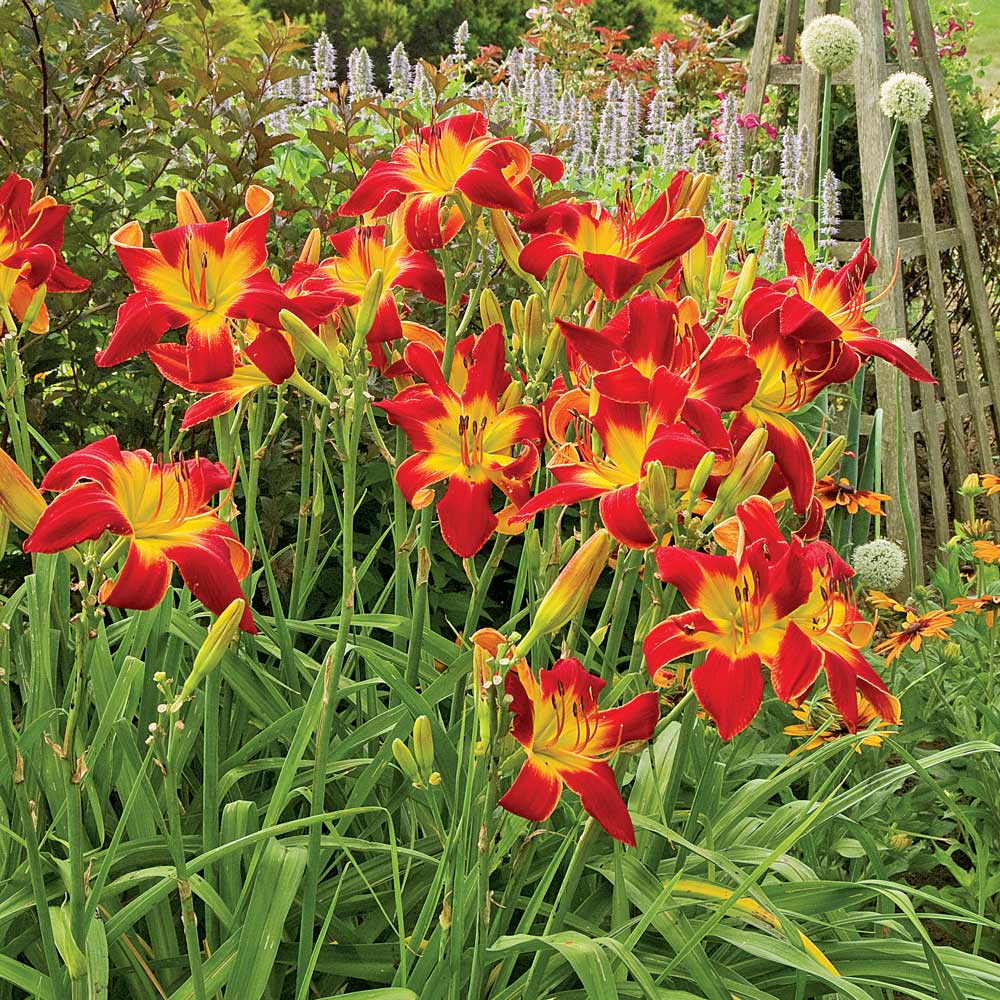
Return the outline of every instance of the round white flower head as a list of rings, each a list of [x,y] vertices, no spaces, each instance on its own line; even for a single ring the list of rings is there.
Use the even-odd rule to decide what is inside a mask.
[[[848,68],[856,59],[861,49],[862,39],[860,31],[854,22],[840,15],[830,14],[815,18],[806,26],[801,37],[801,48],[804,61],[818,73],[835,73]]]
[[[880,106],[884,114],[891,119],[907,124],[915,123],[925,118],[929,111],[933,100],[933,93],[926,79],[917,73],[897,72],[883,82],[880,94]]]
[[[895,542],[882,538],[863,544],[855,549],[851,558],[851,563],[861,584],[867,588],[883,591],[889,591],[898,585],[903,578],[906,568],[906,557],[902,548]]]
[[[912,341],[907,338],[899,338],[892,341],[892,344],[909,355],[913,358],[917,358],[918,350],[917,345]]]

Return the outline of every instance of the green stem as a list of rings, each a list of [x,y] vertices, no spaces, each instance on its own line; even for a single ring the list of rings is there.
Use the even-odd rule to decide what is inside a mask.
[[[310,813],[313,817],[323,813],[326,796],[328,759],[333,720],[336,715],[340,683],[350,632],[355,603],[354,524],[357,484],[357,460],[365,405],[364,390],[367,373],[365,356],[353,358],[352,405],[341,410],[341,419],[346,419],[342,444],[346,445],[343,468],[344,486],[341,527],[342,565],[341,610],[339,627],[333,649],[324,664],[324,682],[311,789]],[[297,962],[297,993],[308,988],[304,978],[310,966],[313,951],[318,889],[323,867],[321,852],[323,827],[317,823],[310,828],[307,844],[307,867],[304,881]]]
[[[828,72],[824,74],[823,83],[822,112],[821,116],[816,184],[816,213],[817,223],[822,219],[823,211],[822,201],[823,182],[829,168],[830,133],[832,102],[832,75]],[[821,257],[825,256],[825,247],[820,252]]]
[[[167,826],[168,841],[174,866],[181,909],[182,923],[195,1000],[207,1000],[205,979],[198,933],[197,916],[194,908],[193,895],[187,870],[180,815],[178,774],[180,763],[171,752],[177,719],[176,713],[169,717],[168,751],[165,780],[166,784],[165,795],[168,821]]]
[[[894,150],[900,130],[900,122],[897,118],[894,122],[873,197],[871,216],[869,222],[868,237],[873,248],[877,231],[879,214],[885,187],[890,167],[893,161]]]

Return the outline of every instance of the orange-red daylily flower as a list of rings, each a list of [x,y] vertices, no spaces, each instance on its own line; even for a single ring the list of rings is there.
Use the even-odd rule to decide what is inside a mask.
[[[162,376],[168,381],[187,391],[205,395],[189,406],[182,420],[181,429],[187,429],[230,411],[246,396],[263,387],[283,384],[295,371],[295,358],[286,335],[269,327],[257,328],[256,324],[248,323],[246,332],[253,337],[250,343],[238,353],[233,373],[227,377],[207,382],[193,382],[189,379],[185,347],[178,344],[159,344],[147,349],[148,356]]]
[[[692,672],[692,684],[699,701],[716,723],[725,741],[747,728],[761,706],[764,686],[761,665],[769,667],[776,696],[787,702],[797,702],[807,695],[821,671],[826,674],[831,696],[849,729],[858,726],[856,692],[861,691],[884,719],[895,722],[899,711],[885,685],[859,651],[870,639],[872,626],[863,620],[838,586],[853,573],[826,543],[783,539],[770,503],[756,496],[736,508],[742,530],[732,555],[712,555],[671,546],[656,550],[660,578],[677,587],[692,610],[671,616],[651,631],[643,644],[647,665],[655,681],[665,666],[700,651],[708,655]]]
[[[814,493],[825,511],[838,507],[844,508],[848,514],[855,515],[862,509],[872,516],[885,516],[881,504],[892,499],[887,495],[875,492],[857,489],[851,485],[848,479],[842,478],[837,482],[831,475],[816,482]]]
[[[626,403],[601,395],[595,411],[590,413],[590,394],[581,388],[568,391],[557,400],[548,416],[548,434],[556,449],[547,466],[557,482],[526,502],[511,520],[522,524],[544,509],[600,498],[599,510],[606,529],[629,548],[646,548],[658,541],[638,504],[638,495],[651,462],[675,470],[675,488],[682,492],[690,484],[692,474],[707,453],[715,453],[720,473],[732,458],[732,448],[717,409],[701,400],[689,400],[690,385],[685,379],[660,366],[649,383],[647,403]],[[600,445],[600,453],[595,447],[595,436]]]
[[[597,701],[607,682],[587,671],[575,658],[559,659],[550,670],[542,669],[537,680],[526,660],[521,659],[505,675],[505,691],[512,698],[513,736],[523,747],[527,758],[512,786],[498,802],[504,809],[538,823],[551,817],[565,784],[579,796],[583,807],[611,836],[627,844],[635,846],[634,826],[607,760],[622,746],[651,739],[659,714],[657,693],[644,692],[617,709],[599,710]]]
[[[680,171],[674,178],[668,191],[660,195],[644,213],[637,215],[629,195],[619,195],[617,214],[612,214],[598,202],[561,202],[541,208],[522,220],[522,228],[531,238],[519,256],[519,267],[539,280],[543,279],[554,262],[561,257],[574,256],[581,259],[585,273],[610,300],[618,300],[651,273],[662,272],[701,239],[705,231],[703,219],[689,213],[682,192],[690,194],[689,175]]]
[[[0,304],[6,304],[17,320],[23,320],[39,288],[43,285],[50,292],[76,292],[88,289],[90,282],[72,272],[64,261],[61,251],[64,239],[64,221],[71,207],[57,204],[53,197],[45,196],[32,203],[32,182],[11,172],[0,186]],[[44,301],[30,326],[31,333],[46,333],[49,327],[49,317]]]
[[[39,518],[23,547],[26,552],[55,553],[100,536],[106,531],[131,539],[127,556],[117,580],[102,583],[98,600],[116,607],[144,610],[156,606],[167,592],[174,564],[194,596],[215,614],[221,614],[235,599],[244,597],[239,583],[250,571],[250,555],[207,501],[221,491],[231,489],[232,477],[222,465],[202,458],[159,465],[147,451],[122,451],[115,436],[106,437],[57,461],[43,478],[40,488],[58,493]],[[246,632],[257,632],[248,605],[239,626]]]
[[[877,300],[866,300],[866,281],[878,266],[870,252],[868,239],[863,240],[855,256],[839,269],[816,269],[808,260],[801,240],[791,226],[785,226],[784,253],[787,277],[755,291],[752,307],[758,319],[763,312],[776,310],[780,317],[780,332],[783,337],[818,343],[843,342],[856,361],[855,368],[871,356],[886,360],[912,379],[925,382],[935,381],[917,360],[896,344],[882,338],[876,328],[866,320],[865,314]]]
[[[407,501],[417,510],[435,501],[434,484],[448,480],[448,489],[436,505],[444,540],[454,552],[465,559],[479,551],[501,522],[489,506],[494,485],[506,495],[515,510],[530,494],[530,481],[539,463],[536,443],[541,437],[541,419],[535,407],[516,404],[519,394],[505,367],[505,352],[501,326],[493,325],[481,335],[469,355],[455,362],[468,364],[463,387],[457,390],[445,379],[438,356],[424,343],[411,343],[405,348],[404,358],[411,371],[424,381],[401,391],[394,399],[376,403],[407,435],[416,452],[398,467],[395,479]],[[504,530],[510,510],[502,512]]]
[[[281,308],[296,309],[267,269],[265,240],[273,194],[253,184],[246,190],[245,203],[250,217],[230,231],[228,221],[207,222],[188,192],[177,193],[178,227],[152,235],[153,247],[143,246],[143,233],[137,222],[129,222],[114,233],[110,240],[136,289],[119,309],[117,320],[107,347],[96,355],[97,364],[106,368],[146,351],[170,329],[186,328],[186,355],[190,382],[207,382],[232,376],[234,365],[234,346],[229,324],[230,319],[250,319],[267,326],[278,327]]]
[[[778,310],[758,310],[752,306],[756,291],[749,296],[742,314],[742,332],[746,340],[750,356],[760,373],[753,397],[733,419],[730,429],[735,447],[756,427],[767,428],[768,448],[774,455],[776,468],[787,484],[795,511],[801,513],[807,510],[814,496],[815,474],[811,447],[801,432],[789,418],[815,399],[823,387],[848,380],[857,370],[857,360],[837,341],[810,342],[784,336],[780,330],[781,316]]]
[[[876,646],[875,651],[886,656],[886,665],[891,664],[908,647],[915,652],[919,652],[925,638],[946,639],[949,628],[954,624],[954,618],[950,613],[943,610],[935,610],[921,614],[909,609],[902,627]]]
[[[455,203],[446,208],[445,199],[463,196],[474,204],[524,214],[536,207],[530,172],[533,167],[554,182],[562,176],[562,164],[556,157],[534,154],[513,139],[489,136],[486,116],[477,112],[451,117],[420,129],[418,134],[396,148],[388,161],[375,162],[339,211],[339,215],[381,217],[401,209],[406,240],[418,251],[443,247],[463,225],[462,211]]]
[[[409,339],[406,328],[415,325],[402,322],[393,289],[400,288],[416,291],[432,302],[445,303],[445,289],[443,276],[431,256],[425,252],[414,250],[403,236],[387,243],[386,226],[356,226],[329,237],[337,255],[321,261],[320,269],[331,280],[333,287],[344,296],[346,304],[355,310],[376,270],[382,271],[382,295],[376,310],[374,321],[366,339],[373,365],[383,371],[387,362],[385,347],[402,338]]]

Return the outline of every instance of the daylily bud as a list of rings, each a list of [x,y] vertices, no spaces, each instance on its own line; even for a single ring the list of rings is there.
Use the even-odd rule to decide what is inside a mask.
[[[524,273],[519,264],[519,258],[524,246],[505,211],[497,209],[490,209],[490,216],[491,226],[498,241],[502,256],[509,267],[517,274],[523,277]]]
[[[573,258],[565,257],[559,260],[556,271],[556,277],[550,289],[548,298],[550,315],[558,315],[565,312],[566,298],[566,293],[570,278],[569,274],[570,264]]]
[[[824,478],[833,470],[842,457],[847,441],[846,436],[840,436],[832,440],[829,444],[815,461],[815,476],[817,480]]]
[[[193,693],[204,678],[219,665],[226,651],[238,633],[247,602],[239,598],[232,601],[209,627],[207,635],[196,656],[190,673],[184,683],[179,699],[182,703]]]
[[[21,322],[21,331],[29,330],[37,318],[45,302],[47,289],[47,286],[43,283],[36,288],[28,305]]]
[[[533,356],[542,350],[545,343],[545,335],[542,318],[541,302],[537,294],[533,294],[528,297],[525,307],[524,316],[524,341],[525,349],[529,356]]]
[[[175,197],[176,214],[179,225],[204,224],[206,219],[196,200],[187,189],[178,190]]]
[[[720,518],[725,518],[732,514],[739,503],[758,492],[769,476],[774,463],[774,455],[766,451],[767,433],[766,428],[755,428],[746,439],[734,459],[732,469],[720,485],[713,503],[703,518],[703,527]]]
[[[491,288],[487,288],[482,291],[479,304],[481,321],[484,330],[494,325],[501,325],[506,336],[507,331],[501,307],[498,298]]]
[[[540,603],[528,632],[517,646],[517,655],[524,656],[536,640],[542,636],[556,631],[567,623],[586,606],[598,578],[607,564],[612,542],[610,534],[602,528],[590,536],[565,566]]]
[[[689,295],[700,303],[703,301],[706,288],[707,248],[707,241],[704,237],[682,256],[682,268],[684,281]]]
[[[733,303],[737,308],[741,307],[744,300],[752,289],[757,276],[758,262],[756,253],[750,253],[744,261],[733,294]]]
[[[669,523],[672,519],[672,498],[676,474],[675,469],[666,469],[660,461],[653,461],[647,465],[644,478],[639,488],[637,502],[651,527]]]
[[[360,350],[361,345],[373,325],[376,313],[383,294],[383,273],[381,269],[375,269],[369,279],[357,309],[355,321],[354,353]]]
[[[524,317],[525,311],[523,303],[518,299],[513,299],[510,304],[510,309],[509,309],[511,324],[516,334],[523,339],[524,335]]]
[[[432,729],[430,721],[427,716],[421,715],[414,722],[412,738],[413,750],[420,775],[429,780],[430,776],[433,771],[434,759],[434,746]]]
[[[313,228],[308,235],[298,258],[301,262],[317,265],[320,261],[321,241],[321,234],[319,228]]]
[[[717,298],[725,277],[727,260],[733,229],[731,221],[727,220],[721,226],[717,237],[718,241],[712,256],[708,285],[709,297],[714,302]]]
[[[0,449],[0,514],[7,518],[25,533],[30,533],[46,508],[47,504],[39,491],[16,463],[7,453]]]
[[[712,180],[712,174],[701,173],[694,176],[690,192],[687,197],[685,206],[690,216],[700,216],[703,212],[711,190]]]
[[[334,359],[330,351],[324,343],[308,326],[305,322],[289,310],[281,310],[278,315],[283,328],[292,338],[295,344],[308,354],[315,358],[328,369],[333,369],[335,365]]]
[[[687,508],[688,512],[693,510],[715,466],[716,460],[716,454],[710,451],[701,458],[692,475],[688,490],[688,501]]]
[[[413,754],[408,746],[401,739],[395,738],[391,745],[391,749],[398,766],[415,787],[419,788],[423,786],[423,782]]]

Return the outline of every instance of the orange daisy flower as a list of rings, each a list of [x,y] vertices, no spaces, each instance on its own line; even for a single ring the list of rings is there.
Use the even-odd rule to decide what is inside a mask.
[[[894,613],[905,613],[907,609],[904,605],[891,596],[882,592],[875,590],[871,590],[866,593],[866,598],[869,604],[874,608]]]
[[[816,749],[827,743],[850,734],[851,730],[847,727],[843,718],[827,698],[820,698],[792,710],[792,714],[799,719],[799,723],[784,727],[784,733],[789,736],[808,740],[791,751],[790,756]],[[893,724],[881,718],[875,708],[861,693],[857,691],[857,730],[873,727],[855,746],[855,752],[860,754],[864,746],[880,747],[885,736],[897,732]],[[898,710],[898,700],[894,699]]]
[[[972,549],[974,558],[989,563],[993,563],[1000,562],[1000,546],[994,542],[986,540],[978,540],[973,542]]]
[[[980,484],[987,492],[988,497],[1000,492],[1000,476],[989,474],[981,475]]]
[[[863,509],[872,516],[884,516],[884,511],[881,506],[882,502],[890,501],[891,497],[884,494],[857,489],[849,484],[849,479],[841,478],[838,484],[831,475],[817,481],[814,493],[825,511],[837,507],[843,507],[851,516]]]
[[[1000,596],[988,594],[975,597],[959,597],[951,600],[957,614],[969,612],[979,615],[984,614],[987,627],[992,627],[996,616],[1000,611]]]
[[[923,614],[907,611],[906,621],[902,628],[875,647],[875,652],[885,655],[888,666],[908,647],[916,652],[920,650],[925,638],[946,638],[948,629],[954,622],[953,615],[940,609]]]

